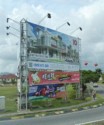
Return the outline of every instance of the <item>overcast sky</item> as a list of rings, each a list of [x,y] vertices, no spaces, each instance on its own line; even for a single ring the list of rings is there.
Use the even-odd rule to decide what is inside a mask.
[[[81,62],[82,62],[81,66],[86,69],[90,69],[101,68],[104,72],[104,19],[104,0],[0,0],[0,72],[7,72],[16,73],[17,71],[17,54],[19,47],[16,43],[19,43],[19,37],[16,37],[11,34],[7,38],[6,34],[7,30],[6,31],[6,26],[9,25],[18,29],[19,29],[19,25],[11,21],[10,20],[8,25],[6,22],[6,18],[8,17],[15,20],[19,21],[23,18],[24,18],[31,22],[38,24],[41,19],[48,13],[51,13],[52,17],[51,19],[46,18],[41,24],[42,25],[55,30],[57,27],[68,21],[71,24],[70,27],[67,25],[65,25],[59,29],[59,31],[67,34],[70,35],[81,38]],[[12,33],[13,33],[17,36],[19,36],[19,32],[12,29],[12,28],[8,31]],[[78,28],[78,27],[82,27],[83,31],[78,30],[72,34],[70,33],[74,31],[74,30]],[[88,62],[88,66],[83,65],[86,62]],[[98,67],[93,66],[96,63],[98,63]]]

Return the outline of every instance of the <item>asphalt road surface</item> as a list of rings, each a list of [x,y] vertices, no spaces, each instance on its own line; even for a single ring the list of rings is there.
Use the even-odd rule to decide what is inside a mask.
[[[86,122],[100,120],[100,119],[104,119],[104,106],[96,108],[80,111],[74,112],[65,114],[50,116],[41,117],[35,118],[29,118],[17,120],[10,120],[4,121],[0,121],[0,125],[73,125]]]
[[[94,87],[94,88],[96,91],[98,93],[102,95],[103,98],[104,94],[104,85],[98,85],[98,87]]]

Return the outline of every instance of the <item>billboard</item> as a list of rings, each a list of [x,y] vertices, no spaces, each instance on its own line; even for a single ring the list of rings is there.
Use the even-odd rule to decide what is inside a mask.
[[[28,64],[29,68],[34,68],[39,69],[44,68],[42,69],[47,69],[47,67],[50,69],[55,70],[57,67],[57,70],[63,70],[63,68],[64,66],[66,71],[67,70],[67,66],[69,71],[72,71],[72,69],[75,71],[78,71],[79,69],[79,38],[76,38],[65,34],[48,28],[35,24],[28,22],[27,23],[27,27],[28,45],[28,58],[27,56]],[[38,66],[35,66],[39,64],[39,68]],[[71,68],[69,67],[75,67],[73,68],[75,69]],[[32,66],[30,65],[31,63],[32,65]]]
[[[48,69],[47,70],[53,69],[51,70],[58,70],[71,71],[69,72],[74,71],[79,71],[79,65],[77,65],[69,64],[71,65],[67,64],[63,64],[55,63],[43,62],[29,61],[28,62],[28,68],[31,69],[38,69],[36,70],[41,69],[46,69],[44,70]]]
[[[56,71],[58,72],[46,71],[35,71],[33,72],[29,72],[28,77],[29,86],[30,85],[37,85],[35,84],[39,85],[42,84],[40,85],[47,84],[55,84],[70,83],[79,83],[80,81],[80,76],[79,72],[63,72],[59,71],[61,72]]]
[[[37,100],[51,98],[63,98],[68,94],[65,92],[65,88],[64,84],[55,84],[51,85],[37,85],[29,86],[29,90],[28,97],[29,95],[29,100]]]

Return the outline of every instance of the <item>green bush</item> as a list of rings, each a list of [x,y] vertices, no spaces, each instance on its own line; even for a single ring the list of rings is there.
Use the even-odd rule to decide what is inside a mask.
[[[76,91],[73,87],[72,85],[67,85],[67,91],[69,100],[70,99],[75,99],[76,97]]]

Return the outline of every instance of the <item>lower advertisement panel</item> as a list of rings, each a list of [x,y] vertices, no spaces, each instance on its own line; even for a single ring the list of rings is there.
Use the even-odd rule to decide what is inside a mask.
[[[37,85],[29,86],[29,93],[28,97],[29,95],[29,100],[38,100],[50,98],[63,98],[68,94],[65,92],[65,88],[64,84],[55,84],[51,85]]]

